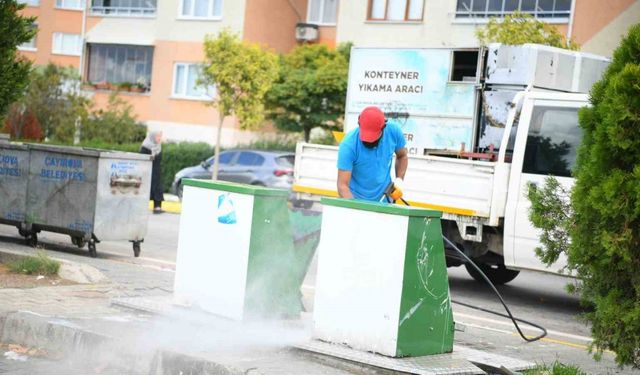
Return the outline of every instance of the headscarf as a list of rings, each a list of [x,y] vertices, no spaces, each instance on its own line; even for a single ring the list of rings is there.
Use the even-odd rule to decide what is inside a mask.
[[[161,142],[157,142],[156,139],[157,135],[163,133],[160,131],[155,130],[157,131],[150,131],[145,139],[142,144],[142,146],[150,150],[151,151],[151,155],[155,157],[157,155],[161,152],[162,146],[161,147]]]

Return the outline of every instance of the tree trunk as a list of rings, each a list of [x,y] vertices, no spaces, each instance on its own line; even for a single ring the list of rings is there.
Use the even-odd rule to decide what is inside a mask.
[[[212,180],[216,181],[218,177],[219,167],[219,159],[220,151],[221,135],[222,127],[225,116],[220,111],[219,116],[219,123],[217,129],[217,136],[215,148],[214,163],[212,175]]]
[[[309,143],[310,137],[311,128],[304,127],[304,136],[305,142]]]

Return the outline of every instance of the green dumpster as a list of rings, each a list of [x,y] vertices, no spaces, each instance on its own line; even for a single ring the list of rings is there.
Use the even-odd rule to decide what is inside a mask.
[[[452,352],[454,325],[451,307],[440,220],[441,212],[403,206],[342,199],[322,198],[323,212],[314,307],[314,336],[320,340],[348,345],[353,348],[394,357],[419,356]]]
[[[295,251],[287,203],[288,191],[219,181],[184,180],[184,187],[178,247],[174,292],[177,303],[193,305],[220,316],[236,320],[289,317],[297,316],[300,311],[299,290],[301,282],[301,270],[307,266],[308,254],[301,259]]]

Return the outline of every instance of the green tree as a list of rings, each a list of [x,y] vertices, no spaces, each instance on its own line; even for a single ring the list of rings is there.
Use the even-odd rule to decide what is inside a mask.
[[[331,128],[337,128],[341,125],[344,112],[347,85],[348,65],[348,50],[344,47],[338,50],[332,50],[323,45],[316,44],[299,46],[281,59],[279,79],[272,87],[267,96],[267,106],[269,110],[269,116],[274,122],[278,129],[286,131],[303,132],[305,141],[309,141],[311,131],[314,127]]]
[[[215,181],[218,175],[221,132],[223,121],[227,116],[235,115],[239,121],[242,128],[248,128],[258,125],[263,121],[265,113],[264,104],[264,98],[276,77],[278,67],[277,56],[273,53],[262,49],[256,44],[245,43],[235,34],[225,29],[217,37],[207,36],[204,44],[205,60],[201,85],[214,85],[216,89],[215,99],[211,104],[218,108],[219,118],[216,142],[214,167],[212,177]]]
[[[496,18],[491,18],[485,26],[476,30],[476,35],[481,45],[485,45],[494,42],[510,45],[516,45],[528,43],[534,43],[573,50],[577,50],[581,47],[572,40],[567,41],[565,37],[554,26],[542,21],[536,19],[528,14],[517,12],[502,19]]]
[[[640,130],[640,24],[632,27],[620,45],[602,79],[593,86],[590,100],[592,105],[579,112],[580,125],[583,130],[583,142],[579,149],[575,174],[576,183],[571,194],[570,207],[562,208],[562,192],[557,189],[557,181],[549,178],[542,190],[530,188],[533,224],[543,231],[543,248],[538,251],[543,260],[550,264],[562,253],[566,253],[569,268],[574,271],[580,281],[579,291],[584,302],[595,307],[584,316],[592,324],[593,348],[599,356],[604,349],[614,350],[618,364],[630,364],[640,368]]]
[[[2,41],[0,47],[0,118],[3,118],[7,112],[9,105],[17,100],[23,94],[28,82],[28,77],[31,67],[31,63],[18,55],[17,46],[23,43],[27,42],[35,36],[37,30],[32,27],[35,17],[23,17],[17,13],[24,8],[26,4],[20,4],[15,0],[0,0],[0,35],[2,35]]]
[[[80,93],[80,77],[75,69],[50,64],[43,67],[32,70],[29,83],[25,94],[11,106],[10,114],[5,125],[16,138],[22,138],[25,126],[31,123],[24,119],[35,118],[37,125],[41,131],[42,137],[59,142],[69,143],[73,141],[77,126],[81,122],[87,117],[90,101]]]
[[[146,135],[146,126],[138,122],[133,111],[133,107],[121,98],[115,92],[110,95],[106,109],[100,109],[95,111],[82,123],[81,132],[81,138],[83,142],[109,141],[111,143],[122,144],[143,141]]]

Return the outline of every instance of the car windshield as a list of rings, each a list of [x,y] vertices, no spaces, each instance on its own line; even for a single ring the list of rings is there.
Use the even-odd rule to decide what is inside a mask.
[[[295,159],[295,155],[283,155],[276,158],[276,162],[279,166],[284,167],[290,167],[290,168],[294,166]]]

